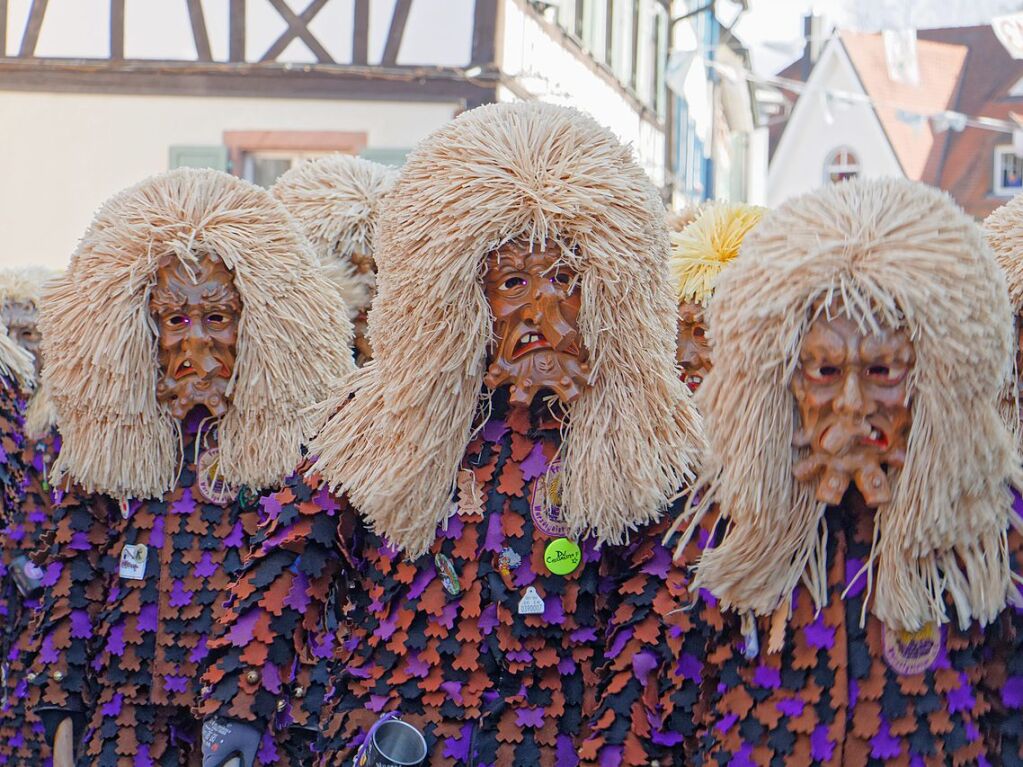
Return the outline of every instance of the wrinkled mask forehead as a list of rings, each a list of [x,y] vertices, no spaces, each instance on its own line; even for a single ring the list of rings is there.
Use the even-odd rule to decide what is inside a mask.
[[[890,329],[878,323],[857,322],[839,304],[817,309],[801,342],[790,386],[798,416],[793,445],[807,452],[792,468],[797,481],[815,483],[817,500],[836,506],[853,483],[868,506],[875,508],[891,501],[892,491],[888,471],[903,467],[912,420],[912,405],[909,388],[910,376],[915,360],[915,350],[906,329]]]
[[[581,305],[581,286],[576,272],[564,262],[562,249],[557,243],[512,241],[492,252],[487,256],[483,287],[494,318],[493,343],[490,349],[485,383],[492,391],[507,385],[512,404],[529,404],[540,391],[549,390],[567,405],[573,402],[588,385],[589,366],[578,324],[578,317]]]
[[[225,415],[229,403],[228,388],[234,372],[242,304],[232,273],[217,256],[204,254],[187,263],[174,256],[165,257],[160,263],[150,295],[149,308],[156,327],[160,373],[157,385],[157,398],[175,418],[182,419],[195,408],[203,407],[214,417]]]

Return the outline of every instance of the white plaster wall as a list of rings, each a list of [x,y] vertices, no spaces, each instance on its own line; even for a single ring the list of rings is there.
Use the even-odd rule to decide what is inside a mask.
[[[4,234],[0,250],[0,266],[37,265],[64,266],[99,205],[119,190],[167,168],[170,145],[220,145],[227,130],[318,130],[367,132],[369,147],[410,147],[452,118],[457,107],[456,103],[376,102],[274,99],[91,95],[0,92],[0,231]]]
[[[468,66],[471,50],[474,0],[413,0],[398,56],[398,64],[454,66]],[[181,0],[125,0],[125,54],[127,58],[193,60],[196,54],[186,3]],[[104,58],[109,54],[109,0],[49,0],[36,48],[36,56]],[[354,16],[354,0],[329,0],[313,19],[308,28],[337,63],[351,63]],[[246,59],[256,62],[287,28],[287,24],[267,0],[248,0],[246,14]],[[214,61],[228,60],[229,0],[200,0]],[[373,0],[370,6],[368,63],[379,63],[394,12],[395,0]],[[32,0],[8,0],[7,51],[15,51],[19,48]],[[308,63],[317,60],[302,40],[293,40],[277,59],[281,62]],[[290,2],[296,13],[308,3]]]
[[[597,121],[611,129],[623,142],[632,145],[639,161],[655,184],[662,185],[664,180],[664,133],[648,120],[643,119],[633,105],[612,86],[549,35],[532,16],[523,10],[515,0],[503,0],[503,36],[499,47],[502,57],[500,64],[503,72],[536,99],[578,108],[593,115]],[[500,87],[498,94],[500,100],[511,100],[517,98],[511,90]]]
[[[838,147],[847,146],[857,154],[861,165],[861,176],[869,178],[904,175],[871,106],[863,103],[832,103],[830,108],[825,106],[824,87],[840,91],[862,93],[862,89],[844,54],[837,49],[839,41],[832,41],[814,71],[808,89],[801,95],[771,162],[768,179],[767,202],[772,208],[794,196],[813,190],[825,184],[824,169],[827,156]]]

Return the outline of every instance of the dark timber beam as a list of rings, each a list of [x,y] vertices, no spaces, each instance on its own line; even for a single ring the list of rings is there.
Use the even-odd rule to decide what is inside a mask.
[[[229,62],[245,62],[246,18],[245,20],[246,0],[230,0],[229,13]]]
[[[368,65],[368,43],[370,8],[370,0],[355,0],[353,30],[352,61],[353,65]]]
[[[111,0],[110,7],[110,58],[114,60],[120,60],[124,58],[124,39],[125,41],[124,26],[125,0]]]
[[[205,62],[213,61],[208,34],[202,7],[201,0],[186,0],[198,61]]]
[[[300,15],[296,15],[287,4],[285,0],[268,0],[289,27],[267,51],[260,60],[264,62],[275,60],[287,47],[293,39],[300,38],[310,49],[316,57],[318,62],[329,64],[334,62],[330,55],[308,29],[308,25],[315,16],[329,0],[313,0],[309,5]]]
[[[412,0],[396,0],[390,26],[381,61],[382,66],[392,66],[396,64],[404,32],[410,11]]]
[[[19,56],[24,58],[33,57],[47,6],[49,0],[33,0],[27,21],[25,31],[22,40]]]

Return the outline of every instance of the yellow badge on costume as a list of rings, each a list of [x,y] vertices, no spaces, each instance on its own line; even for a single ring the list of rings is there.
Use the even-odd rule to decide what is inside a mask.
[[[942,644],[941,628],[934,622],[929,622],[917,631],[897,630],[883,626],[883,650],[886,663],[896,672],[903,675],[911,675],[924,672],[934,664],[940,652]]]

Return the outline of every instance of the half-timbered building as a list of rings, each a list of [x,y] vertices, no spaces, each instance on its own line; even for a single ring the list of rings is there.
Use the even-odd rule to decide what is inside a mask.
[[[397,164],[416,142],[464,109],[496,100],[541,99],[574,105],[591,112],[632,146],[656,183],[664,184],[664,62],[666,57],[669,0],[153,0],[0,0],[0,263],[64,264],[98,204],[112,193],[148,175],[181,165],[214,166],[266,185],[300,159],[337,150]]]

